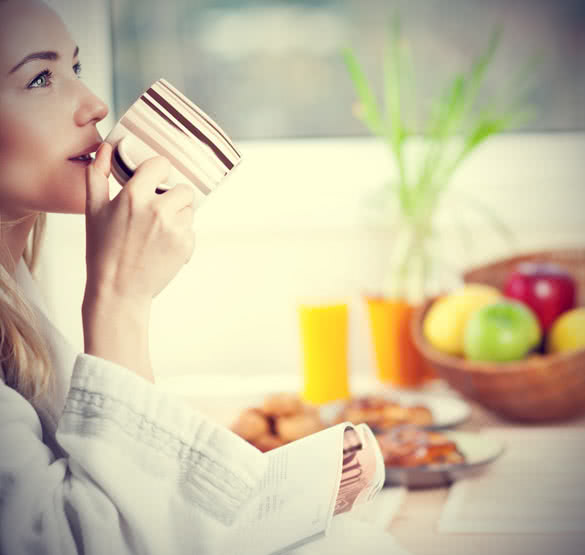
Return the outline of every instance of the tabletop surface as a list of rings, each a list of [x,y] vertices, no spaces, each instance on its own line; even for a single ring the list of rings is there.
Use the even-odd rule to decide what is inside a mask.
[[[582,534],[446,534],[437,532],[437,524],[449,492],[449,487],[432,489],[409,491],[404,502],[396,516],[387,528],[398,540],[402,545],[414,555],[457,555],[461,554],[474,555],[585,555],[585,514]],[[472,402],[472,417],[457,429],[472,431],[486,430],[492,427],[508,427],[511,423],[501,419]],[[584,442],[583,451],[585,455],[585,416],[571,421],[552,425],[561,428],[582,428],[584,432]]]
[[[585,514],[583,532],[578,533],[516,534],[483,533],[467,534],[440,533],[436,528],[449,492],[448,486],[429,489],[409,490],[402,505],[385,529],[392,534],[405,549],[414,555],[564,555],[585,555]],[[240,411],[264,396],[267,390],[291,390],[295,385],[294,381],[275,379],[248,379],[246,388],[225,388],[226,379],[216,377],[203,384],[197,377],[192,376],[185,380],[170,380],[161,386],[168,391],[185,395],[197,381],[199,387],[197,397],[185,396],[188,403],[225,425],[229,426],[235,419]],[[518,423],[507,422],[474,403],[470,403],[472,416],[456,429],[464,431],[485,431],[491,428],[519,427]],[[551,425],[560,429],[570,428],[583,429],[584,436],[583,452],[585,456],[585,416],[576,419]],[[443,395],[452,393],[441,382],[431,387],[430,391],[436,391]],[[367,389],[372,385],[367,379],[357,389]],[[527,430],[533,426],[526,425]]]

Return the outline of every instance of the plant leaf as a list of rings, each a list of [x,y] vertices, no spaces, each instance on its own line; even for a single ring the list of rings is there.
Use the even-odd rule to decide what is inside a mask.
[[[500,42],[502,34],[502,29],[499,25],[493,31],[491,35],[486,49],[474,62],[470,71],[465,110],[467,112],[473,107],[486,72],[494,56]]]
[[[431,137],[435,139],[445,139],[452,133],[456,126],[457,121],[461,115],[465,100],[466,86],[466,81],[464,75],[458,74],[452,81],[443,94],[443,98],[439,105],[440,106],[436,121],[430,131]]]
[[[399,193],[401,203],[406,211],[410,210],[410,198],[407,190],[408,186],[403,153],[403,144],[408,134],[404,121],[402,111],[402,67],[400,43],[400,22],[396,15],[390,23],[390,28],[385,38],[384,47],[383,64],[384,100],[386,131],[386,138],[391,148],[397,165],[400,178],[399,184],[400,188]]]
[[[361,116],[362,121],[366,124],[372,133],[376,135],[384,135],[384,128],[377,102],[366,77],[357,59],[350,48],[345,48],[342,53],[349,74],[353,82],[356,93],[363,109]]]
[[[480,144],[486,140],[490,136],[501,132],[510,127],[514,123],[527,116],[528,112],[525,110],[514,113],[504,114],[498,117],[487,115],[480,117],[475,125],[465,138],[463,147],[457,161],[457,165]]]
[[[384,89],[384,94],[386,113],[386,120],[390,133],[390,139],[396,152],[399,152],[404,135],[403,124],[401,114],[401,89],[400,85],[401,73],[401,68],[399,46],[399,29],[397,20],[395,20],[393,27],[387,36],[385,41],[383,61]]]

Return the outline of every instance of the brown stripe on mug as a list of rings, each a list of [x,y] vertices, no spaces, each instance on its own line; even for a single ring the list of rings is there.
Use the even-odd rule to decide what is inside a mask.
[[[165,157],[203,193],[207,195],[211,190],[202,182],[200,178],[182,164],[173,154],[173,153],[164,148],[154,140],[142,129],[131,121],[128,114],[122,118],[121,123],[139,139],[159,154]]]
[[[143,95],[139,98],[166,121],[170,124],[176,129],[180,132],[186,135],[183,129],[182,129],[165,114],[158,108],[147,98]]]
[[[180,135],[173,133],[173,129],[166,124],[166,120],[158,117],[154,111],[151,113],[148,106],[142,105],[140,107],[136,106],[134,110],[129,110],[124,117],[131,120],[142,129],[150,130],[150,133],[155,132],[159,134],[188,159],[187,167],[195,167],[195,171],[201,171],[201,179],[204,184],[210,182],[214,183],[221,178],[216,175],[219,173],[225,175],[227,171],[225,167],[213,152],[203,146],[201,142],[196,139],[186,131],[182,129]],[[194,149],[198,154],[194,157]],[[159,142],[161,138],[157,136]],[[161,111],[165,110],[161,107]]]
[[[176,135],[168,125],[164,125],[160,118],[152,118],[147,108],[141,106],[140,108],[129,112],[124,116],[126,122],[131,122],[142,132],[148,131],[148,140],[142,139],[147,145],[149,140],[155,140],[160,147],[159,149],[152,148],[160,153],[167,148],[174,158],[169,160],[173,163],[173,159],[185,169],[182,173],[187,176],[189,172],[204,185],[210,184],[214,186],[226,173],[226,169],[208,149],[204,149],[199,141],[184,133]],[[193,151],[194,147],[198,154],[194,156]],[[184,158],[181,163],[181,154]],[[208,167],[210,163],[214,167]]]
[[[234,165],[217,146],[214,142],[209,139],[205,134],[194,125],[158,93],[150,87],[147,92],[153,98],[179,121],[195,136],[202,142],[207,145],[228,169],[231,170],[234,166]]]
[[[216,123],[188,98],[164,79],[160,79],[152,85],[152,88],[168,102],[178,110],[191,121],[199,122],[200,131],[206,135],[230,161],[235,166],[241,161],[241,155],[230,140]],[[215,157],[216,162],[221,165],[222,169],[226,167],[219,158]]]
[[[237,150],[232,142],[218,126],[216,123],[211,120],[194,104],[187,98],[183,96],[177,91],[167,82],[161,79],[158,83],[162,85],[179,100],[193,110],[211,127],[223,138],[228,147],[230,147],[238,158],[241,158],[241,154]]]

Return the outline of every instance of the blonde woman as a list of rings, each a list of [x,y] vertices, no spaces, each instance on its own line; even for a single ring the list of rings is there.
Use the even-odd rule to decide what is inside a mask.
[[[147,345],[151,302],[187,261],[193,251],[191,189],[181,185],[161,196],[154,193],[157,184],[165,180],[169,163],[160,157],[145,162],[125,188],[114,199],[109,199],[107,179],[110,169],[110,146],[102,144],[95,125],[107,115],[107,107],[79,80],[80,52],[58,16],[42,2],[33,0],[0,0],[0,554],[173,554],[222,553],[221,542],[228,537],[241,507],[250,498],[267,464],[260,452],[234,435],[155,390]],[[77,353],[50,323],[31,272],[40,246],[46,212],[85,214],[87,279],[83,303],[84,353]]]

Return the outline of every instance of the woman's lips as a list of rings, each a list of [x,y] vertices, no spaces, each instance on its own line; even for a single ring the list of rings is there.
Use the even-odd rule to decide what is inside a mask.
[[[85,149],[84,151],[80,152],[75,156],[68,158],[68,160],[74,162],[82,164],[87,165],[92,162],[95,153],[98,149],[101,143],[98,142]]]
[[[68,160],[72,162],[86,166],[90,164],[93,160],[92,156],[88,154],[86,154],[73,158],[69,158]]]

